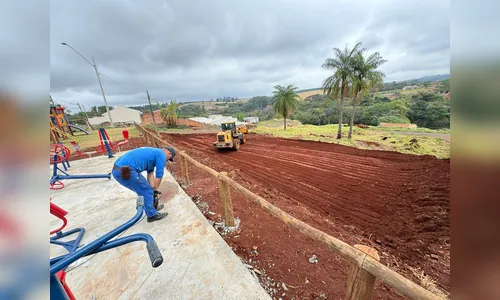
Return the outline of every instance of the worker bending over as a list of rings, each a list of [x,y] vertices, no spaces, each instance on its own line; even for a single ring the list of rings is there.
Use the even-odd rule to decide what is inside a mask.
[[[163,208],[163,204],[158,205],[154,200],[155,194],[161,192],[157,191],[164,175],[164,169],[168,159],[173,162],[176,153],[173,147],[162,148],[142,147],[127,152],[116,160],[112,170],[112,174],[116,181],[125,187],[144,197],[144,207],[148,222],[159,220],[167,216],[169,214],[157,212]],[[140,173],[147,170],[147,179]]]

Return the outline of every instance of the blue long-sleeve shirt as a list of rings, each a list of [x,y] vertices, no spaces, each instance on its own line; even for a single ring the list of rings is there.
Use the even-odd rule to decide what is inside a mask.
[[[162,178],[164,174],[164,169],[166,162],[167,158],[165,154],[162,149],[155,148],[151,147],[141,147],[129,151],[115,161],[115,165],[119,167],[128,166],[133,169],[140,173],[140,172],[147,171],[147,173],[152,173],[156,167],[156,178]]]

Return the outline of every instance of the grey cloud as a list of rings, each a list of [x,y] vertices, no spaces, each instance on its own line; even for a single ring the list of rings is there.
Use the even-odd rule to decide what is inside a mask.
[[[244,96],[270,94],[274,84],[294,83],[301,88],[317,87],[328,73],[320,67],[323,61],[332,54],[332,48],[361,41],[371,51],[378,51],[389,61],[383,68],[388,78],[401,80],[426,72],[433,74],[449,67],[449,3],[445,1],[368,1],[344,2],[334,5],[329,1],[198,1],[51,1],[51,89],[54,94],[72,101],[86,102],[90,105],[100,105],[102,99],[93,69],[68,48],[59,44],[66,41],[88,59],[94,55],[101,72],[124,86],[126,90],[105,79],[103,85],[111,105],[143,103],[146,88],[157,99],[164,100],[174,97],[182,101],[208,99],[223,96]]]

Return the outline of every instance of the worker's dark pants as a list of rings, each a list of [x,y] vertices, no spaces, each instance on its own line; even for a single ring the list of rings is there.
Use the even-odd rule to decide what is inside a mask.
[[[130,178],[126,180],[121,178],[120,169],[115,169],[111,172],[116,181],[120,183],[123,186],[135,192],[139,196],[144,196],[144,207],[147,217],[153,217],[157,212],[153,205],[154,198],[153,197],[154,191],[150,184],[144,176],[140,173],[132,169],[131,168],[131,173]]]

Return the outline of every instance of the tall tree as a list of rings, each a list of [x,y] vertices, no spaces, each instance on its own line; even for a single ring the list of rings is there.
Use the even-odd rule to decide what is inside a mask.
[[[333,71],[333,74],[324,80],[322,88],[325,93],[337,99],[340,93],[339,120],[337,138],[339,140],[342,136],[342,119],[344,107],[344,96],[347,95],[350,82],[349,81],[353,73],[353,58],[360,49],[362,44],[359,41],[351,50],[346,46],[344,50],[337,48],[333,48],[334,58],[327,58],[322,66],[322,67]]]
[[[176,100],[171,100],[169,104],[162,108],[161,107],[160,113],[163,120],[168,126],[174,126],[176,125],[177,117],[177,111],[179,108],[180,104],[179,102],[178,104]]]
[[[378,88],[379,86],[383,86],[383,79],[386,75],[376,69],[386,62],[378,52],[376,52],[368,56],[365,55],[366,50],[362,49],[353,56],[353,72],[351,76],[353,99],[353,107],[350,122],[350,127],[348,135],[351,139],[356,108],[360,99],[367,95],[372,88]]]
[[[284,118],[284,130],[286,130],[286,119],[297,109],[298,105],[298,96],[296,92],[297,89],[298,88],[292,85],[289,85],[285,87],[280,85],[274,86],[272,106],[273,106],[275,112]]]

